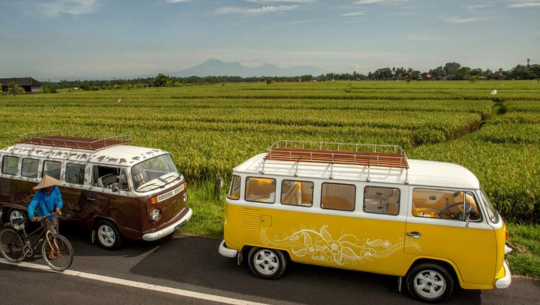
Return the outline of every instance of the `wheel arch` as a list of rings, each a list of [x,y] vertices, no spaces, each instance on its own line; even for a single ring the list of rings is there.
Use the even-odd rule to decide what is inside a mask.
[[[449,272],[453,279],[455,283],[459,283],[460,287],[463,287],[464,282],[462,280],[459,271],[458,267],[452,262],[448,260],[441,259],[425,258],[420,258],[416,260],[415,260],[407,270],[407,274],[415,267],[421,264],[428,263],[438,264],[444,268]]]

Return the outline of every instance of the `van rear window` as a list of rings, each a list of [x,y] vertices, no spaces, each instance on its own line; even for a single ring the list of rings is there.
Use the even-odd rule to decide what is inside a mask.
[[[353,185],[339,184],[327,183],[323,183],[322,188],[321,204],[321,208],[325,209],[334,210],[350,211],[354,211],[355,207],[355,199],[356,187]]]
[[[242,177],[234,175],[231,184],[231,186],[228,197],[229,199],[236,200],[240,199],[240,192],[241,182],[241,178]]]

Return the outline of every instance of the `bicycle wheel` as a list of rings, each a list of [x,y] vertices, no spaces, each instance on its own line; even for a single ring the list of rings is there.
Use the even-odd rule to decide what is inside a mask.
[[[15,231],[11,229],[5,229],[0,232],[0,252],[5,259],[10,262],[15,263],[20,261],[23,256],[24,242],[21,236]]]
[[[71,265],[73,261],[74,252],[72,247],[69,241],[64,237],[60,235],[51,235],[49,239],[44,239],[42,247],[42,255],[45,261],[50,268],[56,271],[62,271],[68,269]]]

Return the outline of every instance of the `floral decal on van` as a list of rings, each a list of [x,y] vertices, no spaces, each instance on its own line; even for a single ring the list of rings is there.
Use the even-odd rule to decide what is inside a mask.
[[[285,248],[289,248],[295,256],[300,257],[309,256],[313,260],[322,262],[335,263],[341,266],[348,264],[364,263],[376,259],[380,259],[388,257],[397,252],[401,251],[404,247],[417,249],[418,251],[422,251],[420,245],[414,240],[408,239],[406,244],[403,236],[398,242],[394,244],[388,240],[377,239],[373,240],[361,240],[354,235],[345,233],[337,239],[333,238],[327,229],[328,225],[323,225],[318,233],[315,229],[307,229],[302,226],[300,231],[293,229],[293,233],[289,235],[284,234],[284,238],[280,239],[276,234],[272,240],[266,235],[267,227],[261,228],[260,238],[264,245]]]

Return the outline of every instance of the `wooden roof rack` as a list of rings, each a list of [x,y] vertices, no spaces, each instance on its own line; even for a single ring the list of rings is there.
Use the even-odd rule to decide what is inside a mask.
[[[407,155],[401,147],[396,145],[357,144],[319,142],[289,141],[279,141],[271,145],[267,150],[267,154],[264,158],[263,168],[261,173],[264,173],[264,166],[267,161],[291,161],[297,163],[297,173],[298,171],[298,163],[302,162],[313,163],[324,163],[332,165],[332,171],[334,164],[340,164],[364,166],[371,167],[384,167],[408,170],[409,166],[407,159]],[[368,172],[368,182],[369,180],[369,170]]]
[[[130,143],[130,136],[126,134],[98,133],[89,133],[72,131],[52,130],[50,131],[46,131],[23,134],[18,136],[19,139],[18,144],[27,144],[40,145],[54,147],[72,148],[93,150],[97,150],[112,146]]]

